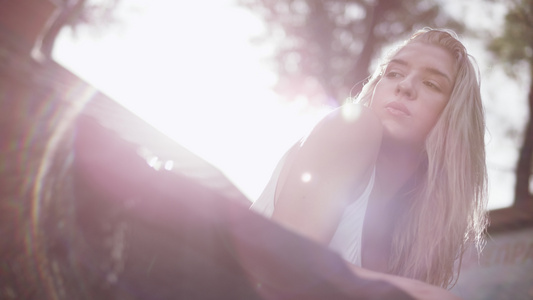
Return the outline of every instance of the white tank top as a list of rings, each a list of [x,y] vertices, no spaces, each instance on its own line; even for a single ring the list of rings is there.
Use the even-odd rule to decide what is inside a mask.
[[[375,177],[375,167],[368,184],[361,196],[350,204],[344,211],[338,226],[329,244],[329,248],[337,252],[346,260],[358,266],[361,266],[361,255],[362,233],[364,219],[366,212],[369,197],[374,185]],[[289,155],[296,147],[293,147],[282,157],[273,173],[271,178],[260,197],[251,205],[250,209],[263,215],[269,218],[272,216],[275,206],[275,195],[279,177]]]

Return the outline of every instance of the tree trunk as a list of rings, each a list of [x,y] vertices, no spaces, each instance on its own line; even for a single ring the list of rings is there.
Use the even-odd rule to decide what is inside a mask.
[[[41,44],[40,50],[43,55],[46,59],[51,59],[53,50],[57,37],[62,29],[65,25],[72,24],[79,15],[82,9],[84,8],[86,0],[78,0],[72,5],[63,7],[58,17],[54,21],[44,35]]]
[[[520,149],[519,156],[515,172],[516,177],[514,201],[515,205],[527,201],[532,197],[529,188],[529,183],[532,169],[533,147],[533,122],[532,118],[533,114],[533,66],[531,66],[532,73],[529,93],[528,96],[528,102],[529,114],[525,130],[523,143]]]
[[[367,11],[369,21],[367,29],[367,35],[364,40],[362,50],[358,57],[352,70],[345,78],[345,80],[349,80],[354,86],[351,92],[351,96],[356,96],[361,91],[364,82],[370,74],[369,69],[370,64],[377,47],[376,46],[376,38],[374,32],[375,28],[380,21],[380,19],[384,14],[387,9],[383,0],[377,1],[374,7],[369,7]]]

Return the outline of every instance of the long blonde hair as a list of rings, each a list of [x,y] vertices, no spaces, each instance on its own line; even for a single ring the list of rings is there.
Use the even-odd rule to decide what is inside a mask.
[[[426,28],[415,33],[399,47],[389,54],[363,88],[356,101],[369,107],[373,92],[389,61],[408,43],[425,43],[441,47],[451,53],[455,60],[456,68],[456,77],[454,87],[449,100],[438,121],[426,139],[424,161],[419,172],[420,179],[417,183],[415,191],[409,194],[410,206],[400,218],[394,232],[389,263],[389,273],[416,279],[446,288],[457,280],[459,268],[455,269],[455,261],[460,267],[464,250],[471,242],[481,251],[484,240],[483,236],[487,225],[486,204],[487,177],[486,170],[484,134],[485,127],[484,114],[481,100],[479,76],[475,61],[452,31]]]

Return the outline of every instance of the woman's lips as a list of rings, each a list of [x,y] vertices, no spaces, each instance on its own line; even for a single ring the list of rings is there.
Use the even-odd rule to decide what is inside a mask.
[[[404,115],[409,116],[411,115],[408,109],[403,103],[395,101],[388,103],[385,108],[390,112],[397,115]]]

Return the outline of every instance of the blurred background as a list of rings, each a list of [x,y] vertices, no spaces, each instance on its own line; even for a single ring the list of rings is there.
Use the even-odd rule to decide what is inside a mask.
[[[30,150],[46,153],[65,115],[86,114],[137,146],[137,152],[152,169],[181,172],[247,206],[259,196],[279,158],[325,114],[357,94],[382,55],[415,30],[428,26],[450,28],[458,33],[479,65],[487,122],[486,138],[491,220],[488,242],[483,257],[469,256],[463,264],[461,276],[453,291],[466,299],[533,299],[533,208],[531,178],[533,151],[533,124],[531,120],[533,105],[533,0],[475,0],[471,1],[405,0],[343,0],[201,0],[193,1],[171,0],[0,0],[0,58],[4,82],[0,91],[2,105],[2,172],[39,173],[43,164],[32,163]],[[38,201],[22,204],[14,202],[13,193],[33,197],[40,180],[2,177],[4,217],[16,223],[26,213],[38,219]],[[37,100],[22,97],[29,87],[17,88],[8,81],[20,82],[38,73],[39,86],[52,86],[54,97],[47,91]],[[19,217],[6,216],[15,210]],[[6,291],[16,288],[0,285]]]

